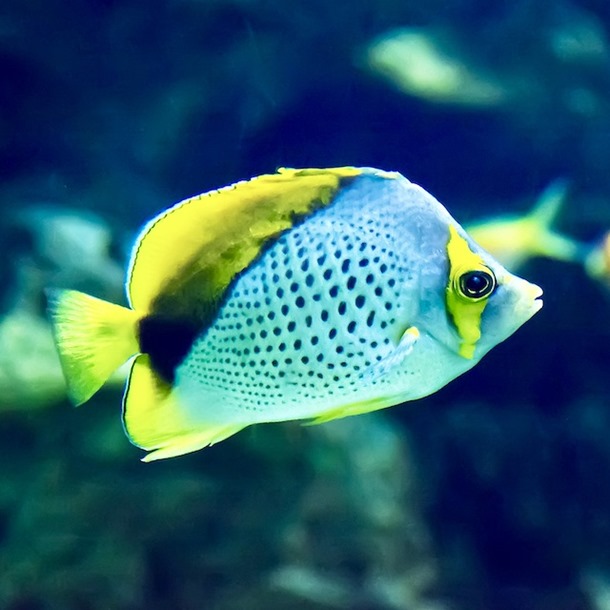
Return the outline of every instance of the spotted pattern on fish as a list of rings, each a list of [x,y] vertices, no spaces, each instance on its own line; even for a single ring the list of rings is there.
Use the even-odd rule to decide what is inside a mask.
[[[362,385],[361,374],[389,356],[406,327],[400,312],[401,299],[407,299],[414,276],[405,247],[397,248],[400,229],[392,212],[384,206],[358,217],[343,214],[340,206],[332,206],[284,235],[235,284],[217,318],[205,335],[198,340],[177,374],[181,384],[194,379],[202,392],[223,393],[223,415],[232,408],[236,417],[243,411],[264,414],[270,405],[283,409],[287,415],[299,412],[300,405],[310,405],[314,402],[335,402],[337,396],[357,395]],[[385,383],[383,379],[371,380],[371,386]]]

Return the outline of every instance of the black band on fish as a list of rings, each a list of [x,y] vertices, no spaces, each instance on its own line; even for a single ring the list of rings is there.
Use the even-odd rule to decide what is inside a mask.
[[[201,328],[187,321],[177,320],[172,320],[158,316],[150,315],[141,319],[138,327],[140,351],[148,355],[153,368],[162,379],[170,384],[174,382],[176,368],[185,358],[201,330]]]

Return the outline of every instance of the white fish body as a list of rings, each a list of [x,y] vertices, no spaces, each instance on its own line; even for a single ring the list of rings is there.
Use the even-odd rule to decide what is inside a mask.
[[[324,421],[395,405],[431,394],[470,368],[541,308],[541,289],[512,274],[474,243],[437,200],[399,174],[366,168],[283,170],[181,202],[148,223],[134,247],[127,282],[129,308],[119,307],[70,290],[56,294],[51,304],[59,353],[74,403],[86,402],[118,365],[135,356],[124,399],[123,421],[130,440],[150,452],[145,461],[183,454],[220,441],[251,424],[300,419]]]
[[[285,234],[239,278],[210,329],[195,342],[189,356],[177,370],[176,396],[191,408],[191,417],[210,423],[255,423],[353,414],[394,405],[431,394],[471,367],[494,345],[508,336],[541,306],[539,289],[512,275],[491,259],[487,260],[503,288],[504,316],[496,315],[497,330],[489,342],[482,340],[473,359],[459,356],[459,338],[447,320],[445,303],[448,226],[458,226],[442,205],[422,189],[398,174],[374,171],[360,179],[362,183],[340,193],[334,203]],[[403,333],[414,326],[420,334],[410,353],[394,361]]]

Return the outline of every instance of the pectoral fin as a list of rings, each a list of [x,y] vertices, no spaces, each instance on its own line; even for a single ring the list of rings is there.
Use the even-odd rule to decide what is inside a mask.
[[[370,383],[388,375],[401,366],[405,359],[409,355],[420,336],[420,331],[414,326],[410,326],[403,334],[396,348],[380,361],[375,363],[366,369],[361,373],[360,377],[364,383]]]
[[[412,350],[420,335],[419,330],[413,326],[405,331],[395,349],[383,359],[363,371],[360,378],[364,384],[370,384],[391,373],[401,366]],[[320,415],[306,425],[314,425],[349,416],[363,414],[393,405],[396,401],[384,396],[349,404],[334,408]]]

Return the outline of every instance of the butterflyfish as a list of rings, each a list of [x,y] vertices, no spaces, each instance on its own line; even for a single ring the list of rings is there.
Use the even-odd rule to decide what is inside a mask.
[[[568,186],[565,180],[558,179],[552,182],[542,193],[532,210],[522,214],[502,215],[469,223],[466,228],[471,237],[511,271],[515,271],[531,258],[543,257],[559,261],[581,263],[587,248],[574,239],[555,230],[553,224],[567,196]]]
[[[122,413],[124,428],[132,443],[147,451],[144,462],[189,453],[225,439],[252,424],[296,420],[318,423],[384,408],[429,395],[475,365],[493,347],[504,340],[541,308],[541,288],[513,275],[476,244],[435,198],[400,174],[370,168],[343,167],[327,169],[285,169],[184,200],[149,221],[133,246],[126,282],[127,308],[71,290],[52,290],[48,303],[57,347],[71,400],[78,405],[88,400],[118,367],[131,360],[131,371],[125,388]]]

